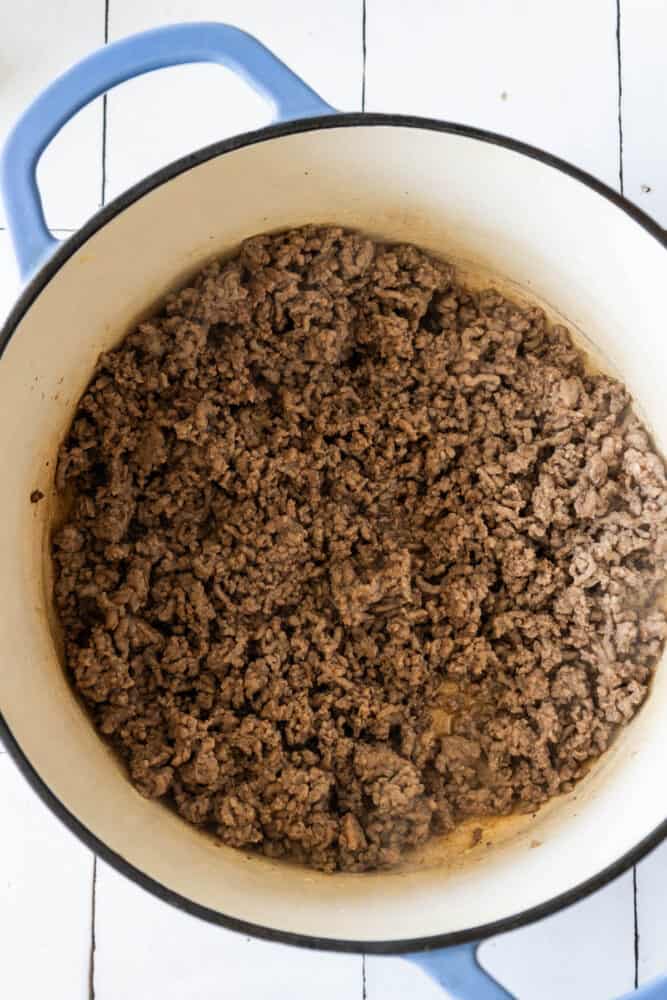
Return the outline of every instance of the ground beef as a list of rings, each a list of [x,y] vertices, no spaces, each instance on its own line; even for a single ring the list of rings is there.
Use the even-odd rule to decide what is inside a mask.
[[[226,844],[297,859],[323,869],[363,870],[396,862],[405,851],[465,819],[530,809],[572,786],[642,703],[667,633],[665,617],[656,607],[667,558],[667,487],[664,468],[619,381],[587,369],[566,328],[550,325],[538,308],[519,306],[492,290],[473,294],[458,282],[451,266],[411,246],[387,246],[337,228],[308,228],[248,240],[233,259],[209,266],[101,359],[60,452],[57,485],[70,501],[67,521],[54,535],[55,601],[64,632],[66,663],[98,729],[123,756],[134,784],[145,796],[166,798],[184,818],[215,833]]]

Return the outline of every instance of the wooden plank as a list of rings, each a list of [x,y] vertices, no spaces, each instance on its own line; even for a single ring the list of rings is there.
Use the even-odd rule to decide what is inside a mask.
[[[293,1000],[362,1000],[361,960],[360,956],[327,954],[281,946],[243,936],[201,921],[165,904],[139,888],[102,863],[98,862],[96,923],[95,1000],[117,1000],[121,997],[140,997],[146,1000],[232,1000],[242,997],[277,998],[288,997]]]
[[[201,65],[172,68],[136,81],[108,96],[107,191],[112,196],[165,163],[219,139],[266,125],[271,114],[266,104],[230,72],[217,66]],[[361,0],[340,0],[335,4],[314,4],[307,0],[292,0],[279,6],[270,0],[234,0],[221,6],[218,0],[141,0],[113,0],[110,9],[110,39],[178,20],[223,20],[252,32],[333,105],[345,110],[361,107],[362,52]]]
[[[367,50],[366,109],[427,115],[481,127],[513,136],[564,157],[613,185],[618,182],[619,150],[617,119],[616,0],[564,0],[552,4],[515,0],[511,3],[490,3],[486,0],[446,3],[435,0],[412,0],[407,17],[404,0],[367,0]]]
[[[665,52],[667,44],[667,6],[663,0],[621,0],[621,59],[624,191],[626,195],[640,207],[652,215],[663,227],[667,226],[667,94],[665,63]]]
[[[17,117],[52,80],[72,64],[104,43],[104,0],[68,0],[52,4],[37,0],[22,0],[20,9],[10,16],[8,5],[3,7],[2,28],[0,32],[0,147]],[[99,205],[101,185],[101,101],[78,114],[62,131],[48,148],[40,164],[38,176],[46,207],[47,220],[52,227],[78,227]],[[0,226],[5,224],[4,208],[0,205]]]
[[[7,753],[0,756],[0,799],[2,803],[2,832],[0,856],[0,939],[1,945],[0,992],[3,997],[27,1000],[43,997],[52,1000],[83,1000],[88,997],[88,976],[90,952],[92,855],[62,826],[33,793]]]

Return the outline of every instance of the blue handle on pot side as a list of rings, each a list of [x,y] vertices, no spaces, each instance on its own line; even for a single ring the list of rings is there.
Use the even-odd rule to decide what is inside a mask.
[[[21,116],[8,138],[0,159],[0,186],[21,275],[27,278],[45,259],[58,243],[48,231],[36,182],[36,168],[40,157],[53,137],[79,109],[109,89],[136,76],[169,66],[197,62],[215,62],[230,68],[275,105],[276,121],[336,113],[323,99],[256,39],[235,27],[212,22],[173,25],[140,33],[109,45],[81,61],[53,82]],[[512,1000],[511,995],[481,968],[477,960],[477,943],[408,955],[404,957],[421,968],[458,1000]],[[667,979],[661,979],[631,994],[635,1000],[667,1000]]]
[[[438,950],[418,952],[404,956],[408,961],[418,966],[447,991],[449,996],[458,1000],[513,1000],[512,995],[502,988],[480,965],[477,958],[478,943],[469,943]]]
[[[432,951],[426,951],[405,955],[406,960],[418,966],[436,982],[447,990],[448,996],[457,1000],[515,1000],[512,994],[508,992],[482,968],[476,955],[481,942],[475,942]],[[667,977],[660,977],[626,995],[618,1000],[667,1000]]]
[[[215,62],[230,68],[275,105],[276,121],[331,113],[335,111],[304,82],[256,39],[235,27],[213,22],[178,24],[144,32],[108,45],[78,63],[53,82],[22,115],[7,139],[0,161],[0,186],[21,275],[26,278],[41,264],[57,244],[47,228],[36,182],[36,167],[42,153],[54,136],[77,111],[109,89],[136,76],[168,66],[198,62]]]

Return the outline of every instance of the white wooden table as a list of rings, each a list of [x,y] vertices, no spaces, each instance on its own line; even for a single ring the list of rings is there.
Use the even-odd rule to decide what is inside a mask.
[[[23,0],[16,12],[0,0],[0,142],[16,115],[53,76],[97,46],[134,31],[176,20],[218,19],[254,32],[337,108],[408,112],[456,120],[513,135],[560,155],[616,187],[667,226],[667,0],[319,0]],[[443,995],[430,981],[400,959],[320,954],[259,942],[201,923],[152,898],[96,859],[38,802],[0,745],[0,996],[13,1000],[232,1000],[236,997],[301,1000],[390,1000],[408,995],[423,1000]],[[212,65],[171,69],[128,84],[87,109],[65,128],[45,156],[39,171],[51,227],[66,234],[76,228],[102,203],[154,168],[198,146],[265,123],[266,107],[228,72]],[[484,962],[522,1000],[609,1000],[667,969],[667,845],[609,887],[562,914],[483,945]],[[18,292],[18,284],[4,219],[0,213],[0,321]]]

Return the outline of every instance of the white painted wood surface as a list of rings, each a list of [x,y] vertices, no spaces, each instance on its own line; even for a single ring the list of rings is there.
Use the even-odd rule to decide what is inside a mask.
[[[493,3],[488,0],[412,0],[409,18],[402,0],[367,0],[367,109],[421,114],[483,127],[519,138],[568,159],[614,186],[618,179],[616,16],[615,0],[561,0],[557,3],[514,0]]]
[[[174,68],[147,76],[115,91],[108,99],[108,193],[111,197],[161,165],[208,143],[268,124],[271,110],[248,86],[219,66],[202,65]],[[315,3],[310,0],[292,0],[276,9],[266,0],[244,0],[231,3],[209,0],[109,0],[109,40],[177,20],[223,20],[238,24],[258,37],[330,103],[343,111],[360,108],[362,84],[362,0],[336,0],[335,4]]]
[[[59,822],[35,796],[5,752],[0,758],[0,794],[2,821],[0,839],[0,993],[3,997],[31,998],[82,998],[88,995],[91,937],[93,857]]]
[[[196,918],[180,913],[136,887],[107,866],[98,862],[95,966],[96,1000],[114,1000],[137,997],[146,1000],[229,1000],[233,998],[289,998],[293,1000],[337,1000],[361,997],[362,960],[360,956],[329,954],[271,944],[204,923]]]
[[[621,9],[622,115],[624,192],[632,200],[658,220],[663,227],[667,226],[667,130],[661,126],[667,119],[667,76],[666,53],[667,31],[667,8],[664,0],[626,0]]]
[[[0,4],[0,142],[14,120],[33,98],[69,65],[104,42],[103,0],[63,0],[53,4],[39,0],[27,0],[12,14],[10,4],[4,1]],[[48,222],[52,227],[77,228],[99,205],[101,182],[102,148],[101,109],[99,105],[83,110],[62,132],[44,155],[39,171]],[[0,205],[0,226],[4,225],[4,210]]]
[[[667,222],[667,6],[663,0],[620,0],[620,16],[615,0],[411,0],[366,0],[364,61],[364,0],[284,0],[115,0],[23,1],[19,14],[4,18],[0,41],[0,143],[18,112],[57,73],[100,43],[143,28],[174,20],[215,19],[236,23],[258,35],[338,108],[376,110],[429,115],[486,127],[546,148],[618,187],[665,226]],[[145,1000],[310,997],[380,1000],[409,996],[424,1000],[444,994],[404,960],[316,954],[258,942],[208,926],[157,901],[97,861],[93,907],[93,859],[34,796],[0,746],[0,995],[20,1000],[138,999]],[[267,121],[267,109],[243,85],[215,66],[165,71],[118,89],[107,101],[106,155],[103,161],[101,101],[81,113],[59,136],[39,169],[51,225],[75,229],[100,203],[104,189],[108,199],[151,170],[197,146]],[[483,962],[523,1000],[610,1000],[667,968],[667,850],[664,846],[637,868],[635,892],[632,872],[586,901],[537,925],[504,936],[482,946]],[[19,290],[8,238],[0,214],[0,320]]]

